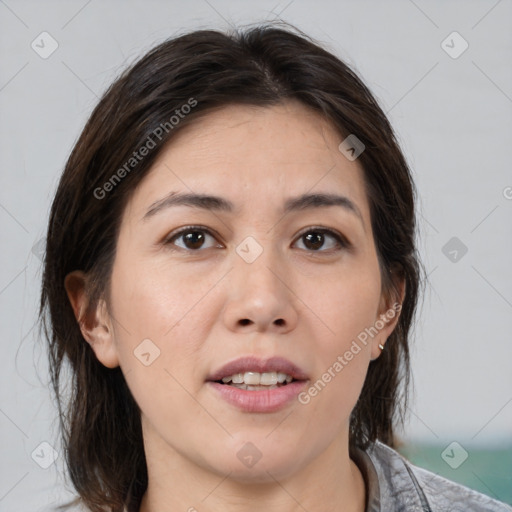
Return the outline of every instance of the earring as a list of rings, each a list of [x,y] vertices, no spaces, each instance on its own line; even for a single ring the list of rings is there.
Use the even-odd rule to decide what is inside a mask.
[[[384,344],[383,346],[380,342],[379,345],[378,345],[382,352],[383,349],[384,351]]]

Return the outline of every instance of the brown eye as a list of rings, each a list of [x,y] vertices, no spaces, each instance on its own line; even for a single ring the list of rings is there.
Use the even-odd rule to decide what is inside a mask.
[[[207,248],[214,247],[221,247],[217,243],[209,246],[205,244],[209,238],[215,241],[215,239],[209,231],[203,228],[190,226],[181,229],[166,240],[165,245],[174,245],[185,250],[196,251]],[[181,244],[176,242],[181,240]]]
[[[324,243],[324,234],[319,232],[311,232],[303,236],[305,245],[308,249],[312,249],[316,250],[321,248]]]
[[[191,231],[182,235],[185,246],[190,249],[199,249],[204,243],[205,237],[203,232],[197,231]]]
[[[315,252],[327,252],[334,249],[334,250],[348,247],[348,243],[338,234],[332,230],[316,228],[307,231],[300,235],[299,240],[303,240],[304,249]]]

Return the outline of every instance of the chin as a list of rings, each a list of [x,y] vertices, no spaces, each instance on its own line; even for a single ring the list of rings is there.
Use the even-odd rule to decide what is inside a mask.
[[[290,477],[299,470],[296,462],[292,458],[285,461],[275,460],[267,460],[265,464],[261,458],[253,467],[244,467],[240,462],[228,463],[212,468],[215,472],[224,477],[229,474],[229,479],[242,484],[275,484],[276,480],[280,481],[285,480]]]
[[[283,439],[265,439],[265,435],[259,436],[246,436],[243,440],[237,439],[222,448],[218,445],[218,452],[210,456],[207,465],[210,470],[224,477],[229,474],[229,479],[242,483],[252,483],[256,484],[273,483],[277,480],[284,480],[300,470],[304,462],[304,452],[298,456],[297,444],[287,446]]]

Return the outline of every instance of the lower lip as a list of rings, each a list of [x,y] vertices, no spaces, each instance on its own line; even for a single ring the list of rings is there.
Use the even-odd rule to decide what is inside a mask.
[[[252,391],[240,389],[232,386],[209,381],[208,384],[218,392],[222,398],[232,405],[245,412],[266,413],[275,412],[283,408],[292,401],[297,398],[298,394],[303,390],[308,381],[294,381],[288,384],[273,389],[265,390],[256,390]]]

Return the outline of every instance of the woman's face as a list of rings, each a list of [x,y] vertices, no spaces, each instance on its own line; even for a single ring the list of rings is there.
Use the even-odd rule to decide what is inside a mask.
[[[141,412],[148,464],[160,460],[175,468],[178,461],[242,481],[262,481],[289,476],[320,459],[330,446],[347,446],[349,418],[360,393],[370,360],[380,354],[378,343],[384,343],[396,321],[378,322],[390,307],[381,294],[381,282],[362,170],[357,160],[351,161],[337,148],[342,140],[323,118],[295,102],[269,108],[229,106],[198,121],[177,134],[131,197],[122,219],[111,283],[110,319],[105,329],[107,341],[94,346],[98,358],[108,366],[120,365]],[[187,201],[180,199],[184,194],[216,197]],[[381,327],[373,337],[361,333],[377,324]],[[324,195],[343,198],[327,205]],[[259,381],[266,387],[241,389]],[[212,382],[232,376],[230,383]],[[290,384],[279,372],[295,378]]]

